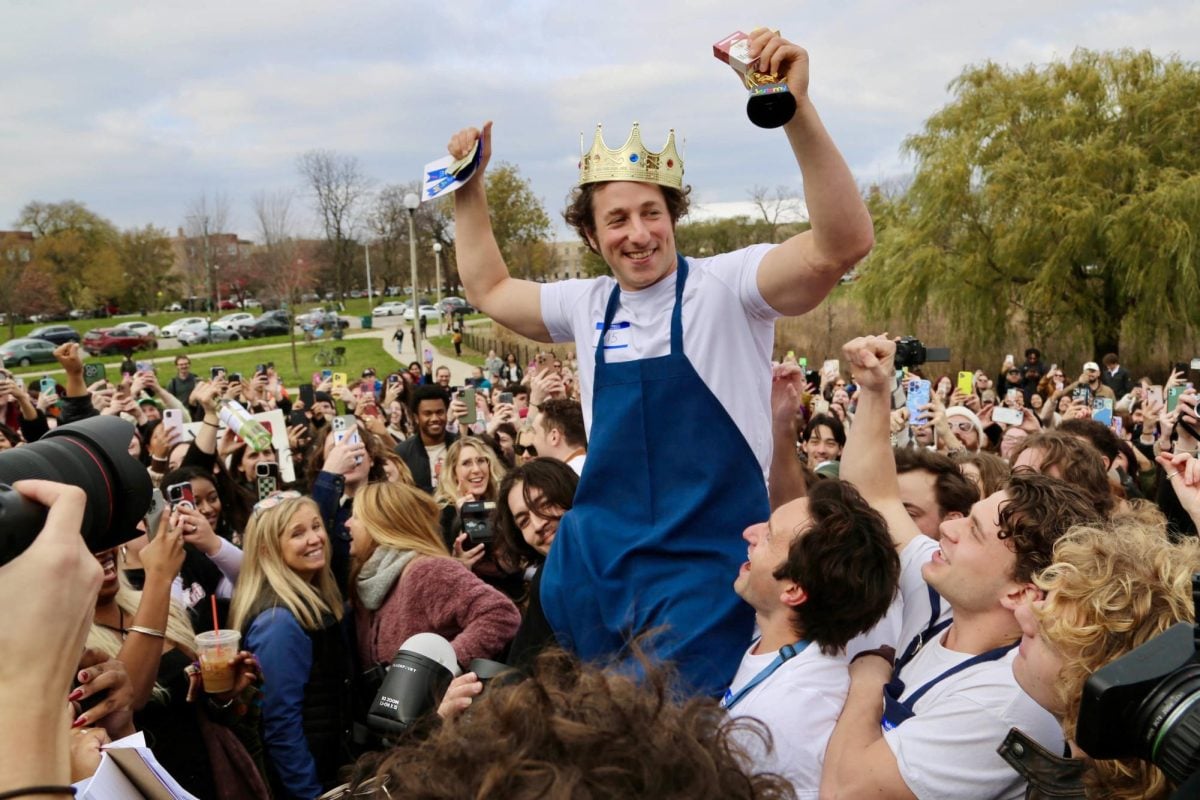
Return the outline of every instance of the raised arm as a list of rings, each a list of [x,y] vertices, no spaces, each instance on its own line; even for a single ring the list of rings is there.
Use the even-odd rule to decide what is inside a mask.
[[[773,453],[769,477],[769,497],[771,510],[776,509],[790,501],[807,495],[807,482],[805,470],[797,455],[797,415],[801,402],[800,397],[804,384],[804,371],[796,364],[782,364],[773,367],[771,394]]]
[[[545,342],[552,341],[543,321],[540,302],[540,286],[533,282],[511,278],[492,229],[486,193],[485,170],[491,157],[491,121],[485,123],[482,130],[467,128],[455,134],[447,147],[452,157],[461,158],[469,152],[476,139],[481,140],[482,156],[474,177],[455,192],[455,224],[458,270],[469,302],[496,321],[526,337]]]
[[[892,537],[898,549],[903,549],[919,532],[899,497],[899,485],[890,439],[891,394],[894,377],[895,342],[881,335],[856,338],[844,345],[843,352],[858,388],[855,422],[848,434],[840,465],[840,478],[854,484],[871,506],[885,517]]]
[[[752,33],[750,56],[759,58],[762,71],[784,76],[797,105],[796,113],[784,129],[802,175],[805,200],[811,228],[776,247],[762,260],[757,276],[758,287],[766,302],[783,315],[800,315],[817,306],[848,271],[869,252],[874,242],[872,221],[852,174],[821,121],[808,95],[809,69],[807,51],[765,28]]]

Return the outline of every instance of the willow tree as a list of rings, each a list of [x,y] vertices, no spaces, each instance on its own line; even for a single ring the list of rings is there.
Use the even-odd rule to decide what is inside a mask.
[[[1038,343],[1064,338],[1101,351],[1117,350],[1122,336],[1137,343],[1180,338],[1200,321],[1200,252],[1195,245],[1200,226],[1200,72],[1196,64],[1134,51],[1103,53],[1079,50],[1067,61],[1013,70],[992,63],[967,68],[950,86],[954,100],[926,121],[923,132],[906,139],[905,147],[917,166],[910,187],[892,199],[874,198],[880,222],[875,250],[860,271],[859,290],[872,313],[903,311],[912,323],[930,309],[945,315],[954,331],[978,345],[993,344],[1016,329]]]

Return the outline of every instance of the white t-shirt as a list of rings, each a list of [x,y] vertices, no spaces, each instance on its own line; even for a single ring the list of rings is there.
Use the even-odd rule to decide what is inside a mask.
[[[583,469],[586,459],[586,453],[582,453],[565,462],[578,476],[582,476]]]
[[[898,639],[895,646],[899,657],[912,640],[929,627],[932,610],[929,595],[929,588],[922,574],[922,568],[940,547],[937,541],[920,533],[912,539],[900,552],[901,571],[899,580],[900,592],[896,602],[901,603],[902,613]],[[951,617],[950,603],[941,597],[938,622]]]
[[[759,738],[740,730],[736,737],[750,755],[755,772],[768,771],[782,775],[792,782],[798,797],[803,800],[818,797],[824,753],[849,689],[848,659],[845,655],[831,656],[822,654],[817,644],[810,644],[806,649],[780,666],[775,672],[747,694],[727,712],[734,718],[753,717],[763,722],[772,734],[774,750],[768,753]],[[730,687],[734,694],[746,685],[776,658],[777,652],[754,654],[752,645],[744,657]]]
[[[682,317],[684,354],[731,417],[760,462],[765,477],[771,457],[770,373],[775,321],[781,315],[767,304],[757,288],[757,266],[774,245],[756,245],[733,252],[702,259],[688,258],[689,276],[684,291]],[[595,352],[609,297],[616,280],[610,276],[589,279],[543,284],[540,297],[543,320],[554,342],[576,341],[578,373],[585,424],[590,436]],[[663,356],[670,353],[670,328],[677,274],[673,273],[652,286],[635,292],[621,292],[620,303],[605,343],[605,360],[611,363]],[[703,420],[690,421],[698,430]]]
[[[1017,684],[1011,669],[1016,649],[999,660],[976,665],[947,678],[928,691],[914,706],[915,716],[884,734],[906,785],[921,800],[976,798],[999,798],[1017,800],[1025,796],[1025,782],[996,752],[1011,728],[1016,726],[1052,752],[1060,752],[1064,743],[1061,729],[1051,714],[1036,704]],[[972,656],[946,649],[942,643],[944,634],[929,641],[900,674],[906,686],[901,700],[956,664]]]

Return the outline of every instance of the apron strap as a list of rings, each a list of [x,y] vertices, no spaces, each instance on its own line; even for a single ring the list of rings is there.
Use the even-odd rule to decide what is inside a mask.
[[[688,263],[682,255],[677,253],[677,273],[675,299],[671,322],[671,355],[683,353],[682,312],[682,297],[688,274]],[[620,302],[620,287],[618,283],[613,288],[606,307],[605,316],[596,348],[595,360],[597,364],[605,364],[604,349],[605,338],[610,329]]]
[[[952,667],[916,690],[901,704],[911,713],[917,702],[931,689],[943,680],[978,664],[998,660],[1019,645],[1019,641],[1008,645],[1002,646],[975,656]]]

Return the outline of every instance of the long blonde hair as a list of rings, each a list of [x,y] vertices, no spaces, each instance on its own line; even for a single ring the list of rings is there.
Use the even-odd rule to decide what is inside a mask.
[[[399,483],[378,482],[367,485],[355,495],[353,514],[363,524],[376,545],[401,550],[410,550],[422,555],[449,558],[449,552],[442,538],[439,522],[437,505],[427,493],[410,485]]]
[[[439,506],[451,506],[456,504],[460,496],[456,471],[462,449],[468,447],[473,448],[487,459],[489,466],[489,479],[487,487],[487,499],[493,500],[497,498],[499,485],[504,476],[504,469],[493,449],[478,437],[464,436],[449,445],[444,456],[441,473],[434,499]]]
[[[244,559],[234,593],[230,614],[230,626],[243,632],[258,614],[273,606],[282,606],[292,613],[302,628],[312,631],[325,627],[325,618],[331,616],[340,620],[343,615],[343,601],[330,567],[331,552],[327,533],[325,545],[326,565],[311,583],[302,578],[284,563],[282,553],[282,539],[294,514],[306,508],[319,516],[321,511],[310,497],[288,499],[254,514],[244,532]]]

